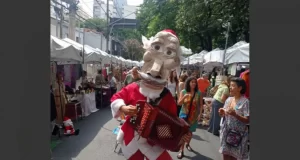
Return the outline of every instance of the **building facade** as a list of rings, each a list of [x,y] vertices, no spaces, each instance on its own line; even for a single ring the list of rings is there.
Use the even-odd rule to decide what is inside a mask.
[[[84,32],[85,31],[81,28],[76,28],[75,33],[75,41],[81,44],[85,44],[90,46],[94,48],[98,48],[102,50],[102,51],[106,51],[106,40],[105,36],[101,33],[96,33],[95,31],[91,31],[87,30]],[[57,38],[61,38],[60,35],[60,21],[53,17],[51,17],[51,22],[50,26],[51,30],[51,35],[57,37]],[[68,38],[69,28],[68,29],[69,24],[65,22],[63,23],[62,32],[62,39],[67,38]],[[109,46],[110,48],[110,43]]]
[[[139,8],[140,7],[128,5],[125,5],[123,11],[124,9],[124,18],[129,19],[136,19],[136,14]]]
[[[104,0],[94,0],[93,7],[93,17],[96,18],[107,19],[106,11],[107,9],[106,1]],[[118,8],[112,3],[110,3],[109,6],[109,16],[112,17],[120,18],[122,15],[122,13],[121,13],[119,8]]]

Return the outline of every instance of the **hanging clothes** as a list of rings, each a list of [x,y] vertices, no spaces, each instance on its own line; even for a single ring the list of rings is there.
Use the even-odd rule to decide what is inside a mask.
[[[75,66],[76,65],[72,64],[70,66],[71,73],[70,86],[72,88],[76,88],[76,84],[75,71]]]
[[[102,68],[102,73],[105,79],[107,78],[107,71],[105,67],[103,70]]]
[[[82,75],[82,66],[79,64],[75,64],[74,67],[74,76],[75,80],[78,80]]]
[[[50,85],[50,122],[51,122],[56,119],[57,114],[55,102],[55,98],[52,90],[52,88]]]
[[[56,122],[59,124],[61,124],[63,122],[63,118],[65,114],[65,106],[67,102],[65,95],[65,87],[63,83],[60,83],[56,82],[53,88],[53,90],[55,101],[56,108],[57,114]]]
[[[70,65],[64,65],[64,84],[70,86],[71,86],[71,69]]]

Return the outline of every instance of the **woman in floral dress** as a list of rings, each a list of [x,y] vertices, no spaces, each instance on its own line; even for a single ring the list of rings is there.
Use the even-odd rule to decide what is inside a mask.
[[[240,78],[232,78],[230,84],[230,93],[232,97],[228,98],[225,103],[224,108],[220,108],[219,111],[220,116],[225,117],[225,119],[221,129],[220,140],[221,142],[220,153],[223,154],[223,160],[230,160],[247,159],[249,152],[247,143],[249,138],[247,124],[249,124],[250,119],[249,108],[249,101],[244,95],[246,91],[246,84],[244,80]]]
[[[198,121],[201,116],[203,98],[200,91],[199,92],[197,84],[197,80],[195,77],[191,77],[186,80],[185,89],[180,92],[180,97],[178,103],[178,105],[182,105],[179,115],[179,118],[185,119],[190,125],[190,130],[191,132],[195,132],[198,124]],[[181,149],[177,157],[178,159],[182,159],[184,155],[184,145],[182,145]],[[189,139],[189,141],[186,145],[187,150],[192,151],[194,150],[190,147],[190,143],[191,139]]]

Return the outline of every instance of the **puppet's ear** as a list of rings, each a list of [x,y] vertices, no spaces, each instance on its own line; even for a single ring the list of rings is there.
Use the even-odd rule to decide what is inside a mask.
[[[142,38],[143,48],[146,49],[149,47],[149,40],[144,36],[142,36]]]
[[[145,44],[148,40],[145,36],[142,35],[142,43]]]

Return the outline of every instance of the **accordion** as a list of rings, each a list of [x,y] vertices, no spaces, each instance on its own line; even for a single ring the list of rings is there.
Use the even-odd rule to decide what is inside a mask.
[[[180,146],[185,142],[184,138],[189,132],[189,125],[182,119],[173,116],[163,110],[157,106],[153,106],[148,103],[144,101],[138,101],[136,105],[138,112],[136,117],[130,117],[130,123],[133,128],[138,132],[140,136],[147,139],[151,143],[158,145],[167,150],[177,152],[180,150]]]

